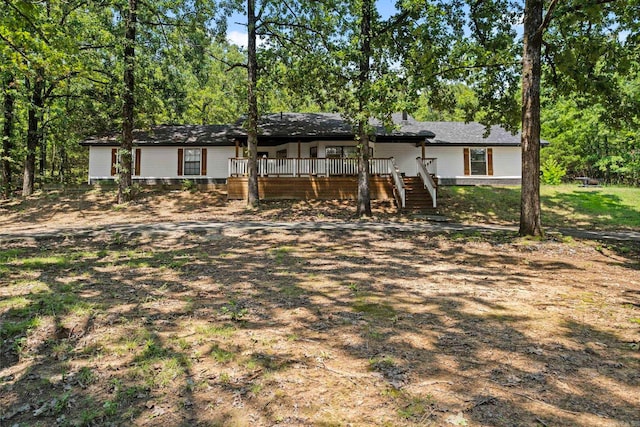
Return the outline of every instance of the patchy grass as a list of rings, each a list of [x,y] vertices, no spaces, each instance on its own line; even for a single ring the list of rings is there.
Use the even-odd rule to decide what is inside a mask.
[[[405,234],[397,232],[253,231],[228,229],[215,237],[172,232],[147,236],[100,234],[86,238],[3,241],[4,270],[0,278],[0,423],[10,425],[347,425],[634,425],[640,403],[638,338],[640,313],[639,246],[626,242],[623,248],[580,241],[524,240],[506,236]]]
[[[74,237],[72,233],[49,238],[6,239],[0,245],[0,425],[373,425],[396,426],[421,425],[635,425],[640,399],[638,383],[640,314],[640,249],[636,242],[600,243],[560,237],[553,240],[519,239],[508,233],[410,233],[369,231],[268,231],[227,228],[209,235],[176,231],[96,233],[90,237]],[[282,220],[334,221],[355,220],[352,201],[266,202],[258,209],[247,211],[242,202],[227,202],[220,192],[165,191],[144,189],[138,201],[113,209],[111,191],[53,192],[26,199],[0,202],[0,230],[17,232],[27,229],[168,221]],[[640,197],[635,189],[580,189],[574,186],[542,187],[545,225],[613,229],[638,227]],[[520,190],[512,188],[462,187],[441,189],[441,207],[453,221],[517,223]],[[374,221],[412,221],[388,204],[375,202]]]
[[[615,230],[640,228],[640,188],[618,187],[583,188],[567,184],[556,186],[541,185],[542,220],[546,227],[586,227],[590,229]],[[439,187],[439,206],[444,215],[458,222],[477,222],[507,224],[515,224],[519,222],[520,187],[497,187],[479,186],[477,187]]]

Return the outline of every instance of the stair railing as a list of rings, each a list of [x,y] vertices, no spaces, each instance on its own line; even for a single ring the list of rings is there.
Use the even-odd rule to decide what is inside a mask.
[[[437,204],[436,197],[437,190],[436,189],[436,185],[434,181],[423,162],[421,157],[416,157],[418,177],[419,175],[423,182],[424,186],[428,191],[431,196],[433,203],[433,208],[436,208]]]
[[[404,209],[406,206],[406,191],[404,181],[400,172],[397,166],[393,157],[391,157],[388,165],[389,173],[392,176],[395,188],[394,194],[397,202],[399,206]]]

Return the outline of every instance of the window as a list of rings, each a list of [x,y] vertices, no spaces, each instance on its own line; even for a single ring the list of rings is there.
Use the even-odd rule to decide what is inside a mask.
[[[178,148],[178,170],[177,172],[178,176],[196,176],[198,175],[207,176],[207,148]]]
[[[200,163],[201,161],[201,149],[184,149],[184,175],[200,175],[201,171]]]
[[[140,175],[141,165],[141,149],[139,148],[132,149],[131,164],[133,168],[132,175],[136,176]],[[111,175],[114,176],[119,173],[120,165],[120,158],[121,156],[120,149],[114,148],[111,151]]]
[[[483,148],[471,148],[470,151],[470,167],[471,175],[486,175],[487,168],[486,167],[486,150]]]
[[[317,158],[318,156],[318,147],[316,146],[312,146],[314,147],[310,147],[310,157],[313,158]]]
[[[493,152],[492,148],[464,148],[464,175],[493,175]]]
[[[276,158],[287,158],[287,149],[281,149],[283,150],[278,150],[276,153]]]

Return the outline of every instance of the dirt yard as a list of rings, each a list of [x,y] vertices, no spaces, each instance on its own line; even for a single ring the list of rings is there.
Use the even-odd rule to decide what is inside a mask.
[[[231,226],[211,232],[100,233],[90,238],[65,233],[49,238],[3,238],[0,245],[0,426],[96,425],[185,426],[429,425],[486,426],[640,426],[640,248],[634,243],[610,244],[557,237],[543,241],[523,240],[508,234],[384,232],[364,229],[348,231],[248,230]],[[117,207],[101,192],[38,197],[0,204],[0,233],[133,222],[229,220],[340,221],[353,218],[353,211],[341,203],[269,203],[258,211],[246,211],[241,203],[230,205],[216,193],[147,194],[136,204]],[[409,218],[398,217],[388,205],[376,205],[376,219],[410,222]]]

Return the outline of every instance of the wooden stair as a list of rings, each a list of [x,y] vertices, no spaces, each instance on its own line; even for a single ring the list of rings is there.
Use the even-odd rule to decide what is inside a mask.
[[[433,206],[433,202],[431,196],[426,188],[425,189],[421,177],[404,177],[404,180],[406,195],[405,211],[414,211],[429,213],[435,213],[436,209]]]

